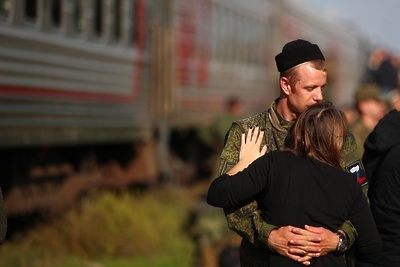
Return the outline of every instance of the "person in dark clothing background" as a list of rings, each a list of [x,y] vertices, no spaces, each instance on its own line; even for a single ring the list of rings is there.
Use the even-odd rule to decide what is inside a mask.
[[[384,48],[379,47],[371,51],[368,67],[366,74],[365,83],[374,85],[378,86],[382,95],[387,99],[390,97],[390,92],[394,90],[399,88],[399,72],[398,59],[396,56],[392,55]]]
[[[386,95],[391,91],[398,88],[398,71],[394,64],[393,64],[391,56],[390,55],[382,62],[377,71],[377,83],[381,89],[382,95]]]
[[[262,213],[262,218],[267,222],[278,226],[289,225],[302,228],[306,225],[326,228],[332,231],[338,230],[342,222],[347,219],[351,221],[358,233],[355,245],[357,259],[362,262],[378,263],[382,248],[379,235],[366,199],[360,186],[354,178],[354,174],[348,173],[342,169],[340,156],[348,129],[347,121],[343,112],[329,103],[319,103],[305,110],[298,118],[294,124],[283,151],[273,151],[264,155],[267,149],[265,145],[259,150],[264,136],[264,131],[259,132],[259,127],[249,130],[246,136],[242,134],[239,162],[230,170],[213,181],[208,191],[207,202],[212,206],[225,208],[240,205],[255,199]],[[334,267],[347,266],[343,254],[337,253],[342,244],[339,240],[337,252],[324,255],[310,260],[306,265],[319,266],[330,266]],[[264,250],[268,255],[263,265],[272,267],[281,266],[301,266],[302,263],[298,262],[272,251]],[[340,240],[340,235],[345,234],[341,231],[338,235]]]
[[[363,157],[363,161],[369,181],[369,189],[368,194],[370,202],[370,207],[376,223],[378,231],[381,237],[383,245],[383,249],[382,258],[378,266],[391,267],[396,266],[400,266],[400,111],[394,109],[387,114],[381,119],[367,139],[364,145],[365,149]]]

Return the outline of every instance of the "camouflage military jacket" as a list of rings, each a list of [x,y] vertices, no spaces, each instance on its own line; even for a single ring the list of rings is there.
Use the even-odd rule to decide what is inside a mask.
[[[268,151],[283,150],[288,131],[294,122],[285,121],[276,110],[276,101],[272,103],[271,108],[254,116],[233,122],[228,132],[225,146],[221,155],[221,160],[218,173],[223,174],[233,167],[238,161],[241,142],[241,137],[242,133],[247,133],[249,128],[258,126],[265,131],[264,139],[261,145],[268,145]],[[239,234],[243,239],[241,247],[241,261],[242,267],[253,266],[265,266],[269,253],[267,241],[270,232],[278,227],[266,223],[261,217],[256,202],[254,201],[242,207],[238,207],[230,210],[225,209],[225,212],[229,228]],[[364,172],[353,134],[349,133],[344,146],[342,157],[342,164],[345,169],[350,172],[357,172],[357,179],[367,188]],[[345,222],[341,228],[349,235],[351,245],[354,241],[357,233],[350,222]]]
[[[364,150],[364,143],[371,131],[364,125],[360,119],[358,119],[351,127],[351,131],[352,131],[357,143],[357,146],[360,154],[363,154]]]

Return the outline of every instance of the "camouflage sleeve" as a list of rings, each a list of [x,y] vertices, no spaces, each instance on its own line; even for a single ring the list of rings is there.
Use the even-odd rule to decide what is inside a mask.
[[[364,168],[361,159],[361,155],[358,149],[356,141],[353,134],[350,130],[345,142],[342,152],[342,162],[343,168],[347,171],[351,173],[356,173],[357,181],[362,187],[364,194],[368,199],[367,195],[368,191],[368,183]],[[350,221],[345,221],[340,228],[342,230],[346,233],[349,239],[349,248],[354,244],[356,237],[357,239],[358,234],[355,228]]]
[[[358,235],[358,234],[355,228],[352,223],[348,220],[346,220],[340,227],[339,229],[345,232],[349,240],[349,248],[354,244],[355,240]]]
[[[269,234],[272,230],[277,228],[276,226],[268,224],[261,218],[256,201],[254,201],[239,208],[224,209],[229,228],[254,245],[260,246],[261,245],[267,246]],[[243,131],[237,124],[233,124],[228,133],[226,144],[221,155],[221,160],[219,168],[219,175],[225,173],[233,167],[238,161],[241,142],[241,136]]]

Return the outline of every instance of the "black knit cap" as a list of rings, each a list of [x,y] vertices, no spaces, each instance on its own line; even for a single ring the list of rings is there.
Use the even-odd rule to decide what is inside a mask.
[[[325,60],[325,59],[321,51],[317,45],[301,39],[297,39],[288,43],[283,47],[282,52],[278,54],[275,58],[276,64],[279,72],[282,72],[299,64],[312,60],[316,59],[320,59]]]

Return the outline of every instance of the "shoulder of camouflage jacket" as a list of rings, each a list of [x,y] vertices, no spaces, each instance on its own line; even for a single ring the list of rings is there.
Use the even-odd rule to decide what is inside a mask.
[[[268,115],[268,110],[260,113],[253,116],[238,120],[233,122],[228,132],[227,137],[226,143],[222,151],[221,155],[221,159],[225,160],[229,162],[229,164],[236,164],[238,160],[239,152],[241,141],[241,134],[246,132],[252,127],[258,126],[261,128],[265,128]]]

